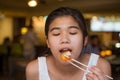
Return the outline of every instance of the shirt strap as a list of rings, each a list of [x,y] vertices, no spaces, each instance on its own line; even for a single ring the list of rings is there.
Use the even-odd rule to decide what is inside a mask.
[[[46,57],[38,57],[38,61],[39,69],[39,80],[50,80],[49,73],[48,75],[48,70],[46,62]]]

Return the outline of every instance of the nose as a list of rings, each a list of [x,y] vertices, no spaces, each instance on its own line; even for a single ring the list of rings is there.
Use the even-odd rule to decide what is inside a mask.
[[[61,36],[61,40],[60,40],[62,44],[65,43],[70,43],[70,39],[68,34],[67,33],[63,33]]]

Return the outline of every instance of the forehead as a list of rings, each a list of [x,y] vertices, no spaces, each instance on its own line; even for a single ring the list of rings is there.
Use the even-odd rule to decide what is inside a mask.
[[[51,22],[50,27],[59,26],[69,26],[74,25],[75,26],[79,26],[76,20],[71,16],[60,16],[56,18]]]

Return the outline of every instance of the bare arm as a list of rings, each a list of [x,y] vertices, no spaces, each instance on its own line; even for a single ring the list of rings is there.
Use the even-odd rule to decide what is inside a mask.
[[[26,80],[39,80],[38,77],[38,65],[37,60],[31,62],[27,65],[26,70]]]
[[[100,68],[104,73],[105,74],[111,76],[111,66],[109,62],[107,60],[100,58],[99,63],[98,61],[98,65]]]

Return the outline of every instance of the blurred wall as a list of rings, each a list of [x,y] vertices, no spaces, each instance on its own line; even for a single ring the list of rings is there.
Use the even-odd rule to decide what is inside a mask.
[[[0,18],[0,44],[2,44],[5,37],[9,37],[11,41],[13,38],[13,19],[10,17],[2,17],[4,18]]]

